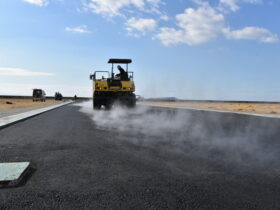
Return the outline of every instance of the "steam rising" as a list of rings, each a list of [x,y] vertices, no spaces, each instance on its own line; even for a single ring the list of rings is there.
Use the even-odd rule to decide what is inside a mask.
[[[152,147],[166,147],[165,149],[188,156],[238,163],[250,164],[253,163],[259,164],[277,162],[278,154],[275,144],[277,144],[277,126],[272,126],[273,123],[268,124],[269,119],[243,116],[239,116],[228,114],[221,114],[206,112],[198,112],[175,109],[154,108],[146,106],[138,106],[134,109],[128,109],[120,107],[115,107],[109,111],[101,110],[93,111],[91,102],[85,102],[77,105],[81,106],[80,111],[88,115],[93,120],[94,124],[98,129],[106,130],[113,132],[134,144],[139,144]]]

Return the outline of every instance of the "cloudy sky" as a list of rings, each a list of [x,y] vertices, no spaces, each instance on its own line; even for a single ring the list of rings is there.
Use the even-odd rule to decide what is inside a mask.
[[[117,58],[130,58],[134,60],[130,70],[134,71],[137,93],[145,97],[152,97],[173,96],[186,99],[255,100],[280,101],[280,24],[280,0],[274,0],[0,0],[0,95],[30,95],[32,88],[44,88],[48,95],[53,95],[55,91],[60,91],[64,95],[91,96],[91,82],[88,76],[96,70],[109,70],[108,59],[112,57]]]

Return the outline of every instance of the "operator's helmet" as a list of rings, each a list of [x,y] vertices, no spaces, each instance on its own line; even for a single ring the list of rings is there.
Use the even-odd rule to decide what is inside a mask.
[[[116,67],[119,69],[123,68],[119,65]]]

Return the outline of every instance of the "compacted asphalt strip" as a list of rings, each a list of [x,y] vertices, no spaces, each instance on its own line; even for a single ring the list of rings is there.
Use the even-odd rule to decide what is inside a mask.
[[[31,162],[32,173],[20,187],[0,189],[0,209],[280,209],[280,172],[279,156],[280,119],[275,119],[225,113],[204,112],[191,110],[174,110],[152,107],[141,113],[130,111],[128,115],[110,115],[110,111],[101,111],[102,115],[96,112],[89,115],[80,112],[78,106],[68,105],[39,115],[30,119],[10,126],[0,130],[0,162]],[[106,116],[111,117],[105,122]]]
[[[14,110],[9,110],[9,112],[6,112],[4,116],[1,117],[0,118],[0,129],[4,127],[6,127],[10,125],[35,116],[40,114],[57,108],[71,103],[73,102],[65,102],[59,104],[46,106],[44,107],[37,108],[37,107],[30,108],[29,111],[22,111],[16,114],[11,114],[13,113],[12,111]],[[0,115],[1,116],[1,113]]]

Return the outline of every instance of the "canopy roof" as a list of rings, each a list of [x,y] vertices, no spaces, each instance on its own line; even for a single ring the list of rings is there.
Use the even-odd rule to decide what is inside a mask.
[[[132,60],[130,59],[116,59],[113,58],[109,59],[108,63],[115,63],[124,64],[128,64],[132,63]]]

